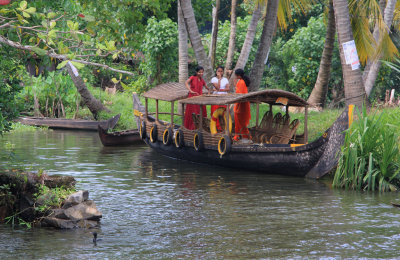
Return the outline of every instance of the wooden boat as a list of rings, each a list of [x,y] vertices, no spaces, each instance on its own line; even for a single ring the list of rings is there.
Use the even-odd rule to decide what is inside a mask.
[[[129,130],[114,132],[108,132],[108,130],[104,128],[100,125],[98,125],[98,129],[99,135],[101,141],[104,146],[116,146],[129,145],[140,144],[144,144],[143,140],[141,139],[139,135],[139,131],[137,129]]]
[[[15,121],[26,125],[39,126],[46,126],[50,128],[57,129],[81,130],[92,131],[98,131],[98,124],[105,128],[113,128],[119,120],[119,115],[118,118],[115,116],[109,119],[101,121],[87,120],[64,119],[60,118],[52,118],[24,117],[20,117]]]
[[[321,137],[308,144],[307,120],[309,104],[305,100],[290,92],[279,90],[265,90],[243,94],[205,95],[187,98],[187,90],[183,84],[175,83],[167,83],[155,87],[144,94],[145,100],[144,114],[138,111],[134,111],[140,120],[140,135],[147,145],[159,152],[170,157],[201,163],[258,171],[270,174],[277,174],[315,178],[319,178],[331,171],[337,164],[340,148],[344,141],[345,132],[352,118],[352,106],[346,109],[336,120],[331,127],[324,132]],[[232,121],[230,113],[224,112],[213,116],[224,116],[219,118],[220,123],[225,129],[221,132],[216,131],[215,126],[209,119],[193,115],[197,122],[197,130],[189,130],[182,126],[175,123],[174,116],[180,116],[183,123],[183,114],[175,114],[174,109],[174,104],[177,100],[180,103],[184,112],[184,104],[195,104],[200,106],[213,105],[231,105],[242,102],[249,102],[256,105],[255,125],[249,128],[253,140],[242,139],[238,142],[233,141],[231,127]],[[304,133],[297,134],[299,119],[290,120],[289,110],[291,106],[304,108]],[[159,111],[159,100],[171,102],[171,109],[167,113]],[[272,106],[286,106],[286,113],[282,116],[280,112],[273,115]],[[155,100],[156,108],[155,113],[149,113],[148,108],[148,100]],[[264,115],[260,116],[260,107],[265,105],[270,108]],[[159,118],[164,114],[168,114],[169,122]],[[155,118],[150,116],[155,114]]]

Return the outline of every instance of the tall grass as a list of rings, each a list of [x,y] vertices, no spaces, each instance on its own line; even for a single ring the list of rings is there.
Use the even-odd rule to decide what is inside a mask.
[[[338,165],[333,182],[333,187],[342,187],[348,189],[360,190],[381,191],[392,191],[397,190],[400,186],[400,165],[399,142],[400,123],[398,117],[400,109],[379,111],[371,112],[368,116],[364,107],[361,114],[357,109],[358,120],[347,130],[344,146],[343,144]]]

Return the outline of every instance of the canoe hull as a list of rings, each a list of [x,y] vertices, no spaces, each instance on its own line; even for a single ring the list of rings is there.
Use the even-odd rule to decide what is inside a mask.
[[[137,145],[144,144],[143,140],[140,138],[138,130],[130,130],[118,132],[115,132],[107,133],[107,130],[106,130],[100,126],[98,126],[98,130],[100,139],[103,145],[106,146],[116,146],[133,145]]]
[[[108,120],[99,121],[89,120],[76,120],[72,119],[50,118],[46,118],[24,117],[19,118],[15,121],[22,123],[20,124],[35,126],[45,126],[54,129],[82,130],[89,131],[98,131],[98,125],[104,126],[102,127],[107,128],[113,128],[119,119],[119,115],[113,117]]]

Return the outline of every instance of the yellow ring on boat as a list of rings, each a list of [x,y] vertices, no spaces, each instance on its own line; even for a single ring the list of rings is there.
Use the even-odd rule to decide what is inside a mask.
[[[150,141],[153,143],[157,141],[157,125],[155,124],[154,123],[150,130]]]
[[[222,156],[230,152],[231,148],[231,141],[229,137],[230,136],[225,135],[221,137],[218,143],[218,151],[221,156]]]
[[[212,117],[210,121],[210,130],[211,134],[216,134],[217,132],[217,120],[219,120],[219,117],[223,117],[225,126],[227,125],[226,118],[225,114],[226,108],[221,107],[217,109],[216,109],[212,115]],[[231,134],[232,130],[232,119],[230,114],[229,116],[229,131]]]
[[[202,134],[199,132],[195,133],[195,134],[193,138],[193,145],[195,150],[197,151],[201,151],[203,147],[203,141]]]

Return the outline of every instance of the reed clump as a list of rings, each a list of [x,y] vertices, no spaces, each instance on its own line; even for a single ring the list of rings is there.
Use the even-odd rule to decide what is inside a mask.
[[[400,187],[400,161],[399,142],[400,124],[399,117],[400,109],[394,109],[376,110],[367,114],[366,109],[362,107],[362,112],[356,111],[358,118],[347,131],[344,145],[342,147],[337,169],[334,176],[333,187],[339,187],[348,189],[359,190],[373,191],[377,190],[382,191],[397,191]]]

